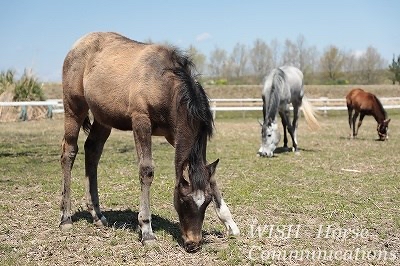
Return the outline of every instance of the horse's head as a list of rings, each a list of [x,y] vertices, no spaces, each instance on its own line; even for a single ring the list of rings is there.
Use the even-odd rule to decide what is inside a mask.
[[[262,126],[261,133],[262,139],[262,143],[258,153],[261,156],[273,157],[273,153],[277,146],[280,140],[280,134],[276,122],[271,122],[265,123],[265,122],[260,126]]]
[[[391,119],[387,119],[383,121],[384,122],[378,124],[377,129],[378,134],[379,138],[379,140],[383,141],[387,139],[388,137],[388,126]]]
[[[213,177],[219,160],[216,160],[215,162],[196,169],[187,169],[190,171],[185,171],[175,187],[174,196],[174,205],[179,217],[180,225],[185,249],[189,252],[195,252],[200,249],[202,240],[202,227],[206,209],[212,200],[214,195],[210,185],[210,181]],[[197,171],[196,175],[199,175],[206,178],[203,188],[195,188],[194,184],[192,184],[190,180],[194,180],[190,177]]]

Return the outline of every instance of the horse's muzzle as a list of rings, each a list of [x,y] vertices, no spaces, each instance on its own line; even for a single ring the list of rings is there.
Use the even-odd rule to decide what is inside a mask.
[[[187,241],[189,242],[185,242],[184,245],[185,250],[190,253],[194,253],[200,250],[201,248],[201,244],[202,246],[201,242]]]
[[[273,152],[267,153],[269,152],[259,152],[261,151],[257,152],[257,156],[258,155],[261,157],[273,157]]]

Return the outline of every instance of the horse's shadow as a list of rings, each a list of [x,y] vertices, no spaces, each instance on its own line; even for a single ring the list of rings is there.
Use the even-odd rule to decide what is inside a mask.
[[[138,221],[138,212],[127,209],[125,210],[112,210],[102,211],[103,215],[107,218],[108,223],[107,227],[128,230],[140,233],[139,234],[138,239],[140,241],[141,236]],[[179,224],[170,221],[158,215],[152,214],[152,227],[154,232],[163,230],[172,236],[174,240],[178,242],[183,247],[183,243],[180,232]],[[93,223],[93,219],[91,215],[88,211],[81,210],[76,212],[72,217],[72,221],[75,222],[83,220],[87,221],[89,223]]]
[[[291,147],[285,147],[281,146],[283,147],[278,147],[274,150],[274,154],[280,154],[289,153],[293,153],[293,151]],[[317,152],[318,150],[313,149],[297,148],[298,152]]]

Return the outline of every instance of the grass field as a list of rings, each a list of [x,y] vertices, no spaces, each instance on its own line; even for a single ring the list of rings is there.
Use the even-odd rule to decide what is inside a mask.
[[[60,192],[61,186],[60,147],[63,131],[62,119],[6,123],[0,123],[0,243],[0,265],[233,265],[398,265],[400,261],[400,188],[399,176],[400,158],[398,152],[400,145],[400,112],[388,111],[391,120],[389,141],[377,142],[376,123],[371,117],[366,117],[356,140],[348,140],[349,131],[345,112],[319,118],[323,128],[316,132],[310,132],[301,118],[298,134],[300,153],[278,153],[272,158],[262,158],[255,156],[260,144],[260,129],[255,117],[216,120],[216,133],[208,147],[208,157],[210,161],[220,158],[216,176],[225,199],[241,231],[241,236],[228,239],[211,205],[208,209],[203,229],[205,242],[201,251],[194,254],[187,254],[179,244],[178,218],[173,206],[174,169],[173,165],[174,151],[163,138],[154,138],[153,150],[156,172],[151,201],[153,217],[153,228],[158,238],[156,245],[142,247],[137,230],[137,216],[139,196],[139,182],[132,136],[130,132],[113,131],[106,145],[99,167],[99,186],[101,206],[111,226],[104,228],[97,228],[91,224],[90,215],[85,211],[83,144],[85,136],[80,136],[80,150],[73,169],[72,204],[75,222],[72,230],[66,232],[58,230]]]

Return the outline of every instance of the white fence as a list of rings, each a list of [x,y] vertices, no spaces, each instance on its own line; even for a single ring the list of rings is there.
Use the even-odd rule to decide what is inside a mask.
[[[241,99],[233,98],[231,99],[210,99],[211,110],[215,119],[216,112],[225,111],[262,111],[262,98],[247,98]],[[48,108],[48,117],[52,117],[53,113],[64,113],[62,100],[58,99],[51,99],[46,101],[13,102],[0,102],[0,107],[21,107],[21,112],[24,112],[24,108],[31,106],[44,106]],[[339,110],[347,110],[345,98],[336,99],[332,99],[324,97],[320,97],[322,98],[308,99],[312,104],[315,109],[321,111],[326,115],[328,111]],[[400,109],[400,97],[383,97],[378,99],[380,99],[385,109]]]
[[[245,98],[243,99],[210,99],[210,103],[214,118],[215,118],[217,111],[262,111],[262,98]],[[308,100],[313,106],[315,110],[322,111],[325,115],[329,111],[334,111],[347,110],[346,102],[345,98],[332,99],[325,97],[320,97],[322,98],[308,99]],[[379,98],[383,105],[385,109],[400,109],[400,97],[383,97]],[[294,108],[290,107],[291,111]]]

